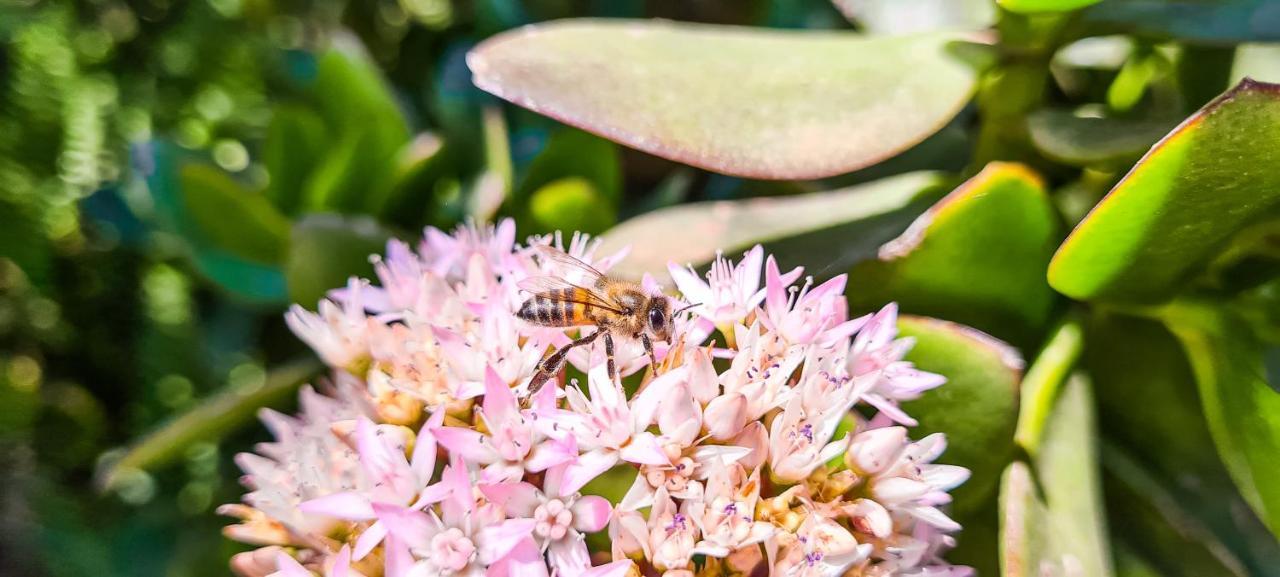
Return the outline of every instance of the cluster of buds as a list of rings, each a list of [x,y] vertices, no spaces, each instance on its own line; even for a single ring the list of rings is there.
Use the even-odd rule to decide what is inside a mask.
[[[638,342],[618,341],[618,377],[609,374],[603,352],[580,346],[568,354],[570,369],[533,393],[528,388],[544,355],[595,328],[554,329],[523,324],[514,314],[529,295],[517,287],[526,278],[561,274],[536,256],[538,245],[551,245],[605,272],[624,255],[599,256],[588,238],[533,237],[520,247],[510,220],[492,228],[462,227],[451,235],[429,228],[417,251],[396,240],[375,263],[378,285],[356,278],[310,311],[294,306],[287,323],[333,370],[325,396],[306,388],[298,416],[263,415],[276,440],[238,458],[250,493],[222,511],[242,521],[226,529],[229,537],[260,547],[232,559],[240,575],[411,577],[464,575],[589,577],[758,575],[809,576],[971,575],[941,559],[960,527],[944,513],[951,490],[969,476],[964,468],[932,463],[946,448],[941,434],[911,441],[907,428],[916,424],[899,406],[945,381],[902,360],[913,343],[896,335],[896,308],[847,319],[843,275],[816,286],[797,269],[785,272],[757,246],[736,264],[719,257],[705,277],[673,264],[670,279],[693,308],[676,320],[669,343],[656,343],[656,367]],[[659,291],[659,283],[646,276],[644,290]]]

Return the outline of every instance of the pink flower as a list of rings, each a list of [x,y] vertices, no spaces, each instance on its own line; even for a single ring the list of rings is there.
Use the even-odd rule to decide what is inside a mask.
[[[756,469],[749,477],[740,465],[726,465],[715,469],[710,479],[704,496],[691,506],[691,516],[701,531],[702,539],[694,548],[695,553],[718,557],[726,557],[733,551],[763,542],[774,534],[775,528],[771,523],[756,521],[755,512],[760,490],[760,470]]]
[[[747,400],[746,414],[749,421],[760,419],[768,412],[785,404],[794,392],[789,385],[790,379],[805,357],[805,347],[801,345],[787,345],[772,334],[763,332],[763,326],[758,322],[749,327],[738,325],[735,329],[737,352],[728,370],[719,377],[725,394],[738,393]]]
[[[354,489],[367,483],[355,453],[330,431],[332,423],[362,416],[357,400],[346,397],[335,398],[318,394],[309,385],[300,391],[300,413],[295,418],[265,409],[260,416],[275,436],[275,442],[257,445],[255,453],[242,453],[236,456],[236,462],[245,473],[242,482],[251,490],[244,498],[246,505],[225,505],[218,512],[240,518],[244,523],[226,528],[227,535],[243,542],[264,545],[311,545],[339,521],[331,516],[304,512],[299,506],[303,501],[331,493]]]
[[[451,236],[431,226],[424,231],[424,238],[418,249],[423,261],[434,274],[445,278],[456,279],[463,277],[470,262],[477,257],[489,265],[492,274],[502,274],[517,266],[513,251],[515,239],[515,222],[510,219],[505,219],[497,225],[480,225],[471,222],[457,227]]]
[[[663,488],[659,488],[648,516],[648,522],[643,534],[632,533],[632,537],[640,542],[646,558],[657,568],[662,571],[685,569],[689,567],[699,535],[698,527],[692,520],[690,511],[691,503],[687,501],[680,505],[676,505]],[[638,528],[633,524],[624,529],[633,533]]]
[[[775,417],[770,428],[769,442],[770,468],[774,478],[785,483],[794,483],[804,480],[819,466],[843,453],[849,442],[848,437],[834,442],[829,442],[835,432],[840,420],[852,405],[853,400],[843,405],[836,405],[816,414],[808,414],[802,409],[800,397],[794,397],[780,415]]]
[[[500,508],[492,505],[477,505],[473,497],[465,463],[458,458],[443,473],[444,481],[450,488],[452,496],[441,503],[442,516],[432,510],[424,511],[378,503],[372,505],[378,519],[387,526],[388,556],[403,559],[388,563],[388,577],[427,577],[462,576],[477,577],[484,574],[487,568],[499,562],[530,536],[536,523],[531,519],[505,519]]]
[[[298,508],[305,512],[355,521],[376,520],[375,506],[380,504],[416,508],[441,501],[448,496],[451,487],[443,483],[429,485],[435,467],[437,445],[430,429],[444,418],[443,412],[437,412],[433,419],[423,426],[414,443],[412,461],[405,458],[406,439],[403,428],[389,425],[376,425],[364,417],[358,421],[355,436],[361,464],[371,485],[368,490],[338,492],[304,502]],[[385,526],[379,521],[367,528],[355,545],[355,559],[361,559],[380,543],[385,535]]]
[[[916,370],[911,363],[901,360],[914,344],[914,340],[908,338],[893,340],[896,335],[897,307],[891,302],[874,315],[865,325],[855,338],[848,360],[849,372],[856,377],[874,376],[875,384],[861,396],[864,401],[873,406],[897,423],[913,426],[918,423],[902,411],[898,405],[901,401],[914,400],[924,392],[942,385],[947,381],[943,376]]]
[[[855,537],[839,524],[818,514],[809,514],[795,533],[780,532],[765,543],[771,566],[771,575],[775,577],[839,577],[852,565],[868,557],[874,548],[869,544],[859,544]]]
[[[359,574],[350,568],[351,552],[348,547],[343,547],[337,555],[333,557],[324,569],[323,577],[346,577]],[[292,557],[282,551],[277,554],[277,572],[273,573],[271,577],[314,577],[312,573],[301,565]]]
[[[542,490],[526,482],[501,483],[481,486],[480,490],[492,501],[502,506],[508,516],[534,520],[533,538],[548,555],[552,568],[560,575],[577,574],[585,569],[582,562],[589,557],[583,534],[602,530],[608,524],[611,514],[611,507],[607,500],[598,496],[583,496],[577,493],[565,493],[561,484],[566,466],[559,466],[548,470]]]
[[[353,277],[349,282],[341,306],[328,299],[320,301],[317,314],[296,305],[291,306],[285,317],[286,323],[293,332],[315,350],[328,365],[344,369],[362,377],[361,365],[369,355],[368,334],[375,321],[366,316],[361,293],[363,282]]]
[[[433,432],[441,445],[471,462],[485,465],[482,481],[489,483],[517,481],[527,472],[541,472],[551,467],[575,460],[577,456],[577,447],[573,437],[557,440],[546,437],[535,429],[531,413],[520,411],[516,397],[494,370],[487,371],[483,408],[476,413],[489,432],[487,435],[468,428],[456,427],[436,427]],[[555,395],[554,387],[545,387],[545,394]]]
[[[759,288],[763,251],[761,246],[757,245],[744,254],[741,262],[735,265],[718,253],[705,280],[699,277],[691,266],[681,267],[673,263],[668,265],[668,270],[677,287],[688,302],[700,304],[694,310],[710,325],[700,328],[702,334],[709,334],[711,327],[717,327],[723,332],[741,322],[754,311],[765,297],[765,292]],[[799,277],[803,269],[796,268],[781,278],[789,284]]]
[[[844,275],[815,286],[811,278],[797,288],[801,268],[782,274],[776,261],[755,246],[736,265],[718,256],[705,280],[686,267],[669,266],[674,282],[699,309],[675,319],[671,342],[654,343],[659,366],[626,382],[640,386],[633,396],[607,374],[603,346],[581,347],[568,354],[570,363],[587,374],[585,389],[553,382],[528,399],[527,385],[550,348],[567,345],[575,331],[529,326],[514,314],[528,295],[518,288],[529,276],[568,274],[543,257],[548,244],[605,271],[626,253],[596,257],[599,242],[584,235],[532,237],[520,248],[511,220],[494,227],[468,224],[448,234],[429,228],[416,253],[400,241],[389,242],[385,259],[373,259],[380,287],[355,278],[310,312],[294,307],[287,323],[333,368],[332,398],[304,389],[299,417],[263,413],[277,440],[237,458],[250,491],[244,502],[219,509],[240,519],[226,534],[263,548],[234,556],[231,567],[244,577],[324,575],[360,577],[351,564],[385,577],[622,577],[632,574],[692,577],[696,570],[799,577],[844,575],[970,577],[968,569],[949,566],[942,558],[959,527],[948,515],[949,491],[968,477],[968,470],[935,463],[946,444],[939,434],[913,442],[903,424],[914,423],[898,406],[945,382],[903,360],[913,341],[896,337],[896,309],[891,305],[871,316],[847,319]],[[588,483],[610,469],[631,487],[617,504],[583,492]],[[648,368],[648,355],[632,339],[617,339],[615,356],[623,376]],[[586,535],[607,528],[615,562],[593,567]],[[869,421],[851,408],[859,404],[879,410]],[[643,289],[658,292],[661,280],[645,275]],[[853,423],[852,434],[835,439],[841,421]],[[438,482],[432,483],[439,457],[449,461]],[[707,557],[705,568],[692,562],[695,554]],[[772,483],[760,480],[767,465]],[[702,345],[718,329],[716,343]]]
[[[847,310],[844,294],[847,275],[839,275],[810,290],[812,278],[807,279],[805,285],[797,292],[790,286],[794,280],[793,272],[784,276],[780,274],[775,261],[770,256],[766,266],[766,293],[763,320],[766,326],[789,343],[808,344],[812,343],[825,344],[846,338],[854,333],[866,322],[865,317],[846,322]]]
[[[652,418],[633,414],[620,383],[609,380],[606,366],[600,364],[588,374],[589,399],[578,387],[566,387],[566,395],[570,410],[544,409],[537,412],[548,434],[571,434],[576,438],[577,446],[584,451],[565,473],[563,490],[570,493],[577,492],[583,485],[621,461],[644,465],[664,465],[670,463],[657,437],[645,430]]]
[[[970,472],[962,467],[932,463],[946,448],[945,436],[937,432],[914,443],[904,442],[897,454],[887,467],[867,481],[871,496],[892,513],[903,513],[943,531],[949,532],[960,530],[959,526],[937,507],[950,502],[948,491],[968,479]]]

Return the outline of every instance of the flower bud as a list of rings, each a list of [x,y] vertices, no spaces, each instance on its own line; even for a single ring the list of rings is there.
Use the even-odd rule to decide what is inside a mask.
[[[727,441],[742,431],[748,419],[747,410],[748,406],[747,399],[739,393],[731,393],[713,399],[707,406],[705,411],[704,424],[710,437],[718,441]]]
[[[868,430],[855,436],[851,445],[845,456],[845,463],[848,468],[862,475],[874,475],[883,471],[892,464],[894,458],[902,448],[907,438],[907,430],[903,427],[895,426]]]
[[[885,507],[873,500],[867,499],[858,499],[844,508],[843,512],[851,518],[852,525],[857,531],[869,534],[882,539],[888,537],[893,529],[892,519]]]

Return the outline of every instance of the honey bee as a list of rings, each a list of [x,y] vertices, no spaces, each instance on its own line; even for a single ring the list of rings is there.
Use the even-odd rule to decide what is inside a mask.
[[[541,246],[536,249],[540,257],[568,271],[576,271],[582,275],[582,286],[559,277],[547,276],[529,278],[519,284],[520,288],[533,294],[517,311],[518,318],[535,325],[553,327],[595,326],[597,330],[566,345],[542,361],[529,385],[530,398],[537,393],[545,383],[562,369],[569,350],[603,339],[609,377],[616,380],[617,372],[614,355],[614,336],[638,339],[642,344],[652,367],[658,367],[652,341],[669,341],[673,315],[690,307],[685,307],[673,313],[674,298],[661,294],[651,296],[636,283],[608,277],[593,267],[553,247]]]

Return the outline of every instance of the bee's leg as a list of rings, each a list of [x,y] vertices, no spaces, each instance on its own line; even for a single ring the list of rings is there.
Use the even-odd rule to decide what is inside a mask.
[[[641,333],[639,337],[649,358],[653,373],[656,375],[659,369],[659,367],[651,340],[647,333]]]
[[[575,347],[589,344],[599,337],[602,331],[598,331],[589,335],[577,339],[558,350],[540,363],[537,372],[531,380],[528,389],[531,397],[540,390],[543,385],[555,375],[559,373],[565,364],[568,352]]]
[[[607,366],[609,377],[612,382],[616,382],[618,377],[615,361],[614,350],[614,345],[611,333],[606,329],[601,329],[599,332],[604,334],[604,341],[607,360]]]

